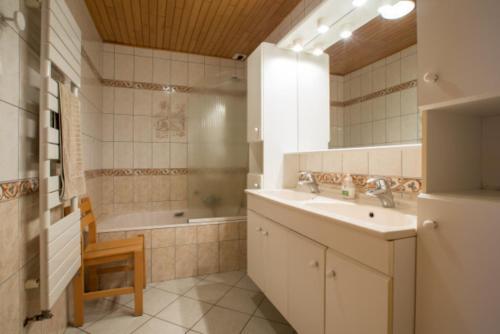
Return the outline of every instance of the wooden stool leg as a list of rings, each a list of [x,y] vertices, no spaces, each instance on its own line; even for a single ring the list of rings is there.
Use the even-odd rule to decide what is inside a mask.
[[[97,291],[98,289],[98,280],[97,267],[95,266],[90,266],[92,267],[88,268],[89,276],[89,287],[90,291]]]
[[[74,324],[77,328],[83,326],[84,322],[84,303],[83,296],[84,292],[83,271],[81,268],[74,277],[73,280],[73,292],[74,314]]]
[[[144,276],[143,278],[144,272],[144,251],[134,252],[134,286],[135,308],[135,315],[140,317],[143,313],[143,294]]]

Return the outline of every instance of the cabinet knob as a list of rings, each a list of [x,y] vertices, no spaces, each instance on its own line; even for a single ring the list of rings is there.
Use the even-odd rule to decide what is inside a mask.
[[[431,72],[428,72],[423,75],[424,82],[429,83],[434,83],[438,81],[439,79],[439,75],[435,73]]]
[[[438,223],[436,221],[430,220],[425,220],[423,223],[423,228],[428,229],[426,230],[437,229],[438,227]]]
[[[336,274],[335,270],[332,270],[327,273],[327,277],[331,278],[335,278],[337,274]]]
[[[309,262],[309,267],[315,268],[319,267],[319,262],[314,260]]]
[[[255,132],[258,132],[259,130],[258,126],[257,128],[256,126],[254,129]]]

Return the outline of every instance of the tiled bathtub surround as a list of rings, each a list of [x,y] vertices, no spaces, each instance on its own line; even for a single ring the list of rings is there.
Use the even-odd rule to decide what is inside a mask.
[[[391,183],[393,191],[408,194],[415,194],[420,192],[422,187],[421,164],[421,145],[401,145],[397,146],[375,147],[347,149],[337,149],[324,151],[297,153],[286,154],[284,158],[284,188],[295,188],[297,184],[299,171],[312,171],[320,186],[327,187],[340,188],[344,175],[351,174],[359,192],[364,192],[368,189],[367,181],[369,177],[378,176],[386,177]]]
[[[348,147],[390,144],[417,143],[421,138],[421,122],[417,107],[417,91],[416,82],[417,76],[416,45],[408,48],[345,76],[331,76],[331,138],[330,147]]]
[[[221,222],[219,223],[193,224],[181,224],[143,230],[138,229],[109,232],[99,232],[99,240],[108,240],[121,239],[142,233],[145,237],[147,269],[147,276],[148,282],[154,282],[214,273],[246,269],[246,222]],[[117,275],[104,279],[105,284],[118,284],[125,283],[127,278],[123,275]],[[110,281],[114,278],[115,282]]]

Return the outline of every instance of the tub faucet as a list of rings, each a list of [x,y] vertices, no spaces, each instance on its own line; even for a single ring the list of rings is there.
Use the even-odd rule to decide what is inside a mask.
[[[381,202],[382,206],[385,208],[394,208],[395,204],[393,196],[389,182],[385,178],[379,177],[381,178],[372,178],[367,181],[367,184],[375,184],[375,188],[366,191],[366,195],[373,197],[377,197]]]
[[[301,171],[299,175],[299,178],[298,185],[302,186],[306,185],[308,186],[311,193],[319,193],[319,187],[314,177],[310,171]]]

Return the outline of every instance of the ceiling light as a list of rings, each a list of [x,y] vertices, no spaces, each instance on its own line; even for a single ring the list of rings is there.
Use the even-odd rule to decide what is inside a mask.
[[[352,31],[350,29],[344,28],[346,29],[342,29],[340,33],[340,37],[343,39],[349,39],[352,35]]]
[[[353,6],[356,7],[360,7],[364,5],[367,1],[368,0],[353,0],[352,3]]]
[[[300,40],[295,40],[293,44],[292,49],[293,51],[298,53],[303,51],[303,46]]]
[[[323,55],[324,52],[322,48],[320,47],[315,47],[312,52],[314,54],[312,55],[319,56]]]
[[[321,21],[323,20],[321,18],[318,22],[317,29],[318,33],[323,34],[327,32],[330,28],[329,25],[328,25]]]
[[[394,20],[403,17],[411,12],[415,7],[415,2],[411,0],[404,0],[396,1],[392,0],[379,7],[378,11],[384,19]]]

